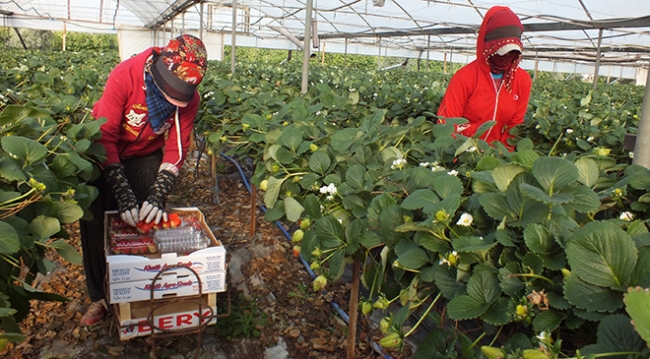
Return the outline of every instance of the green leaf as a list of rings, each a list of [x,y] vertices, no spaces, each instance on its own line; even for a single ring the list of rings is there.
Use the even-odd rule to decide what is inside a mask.
[[[292,222],[296,222],[301,216],[304,211],[304,207],[293,197],[286,197],[284,200],[284,205],[287,219]]]
[[[340,278],[344,272],[345,266],[344,267],[345,261],[345,249],[340,249],[335,251],[329,261],[329,272],[333,280],[336,280]]]
[[[499,273],[498,277],[500,281],[499,285],[503,292],[509,295],[513,295],[518,292],[525,288],[525,283],[515,274],[520,274],[521,271],[518,263],[513,262],[509,262],[503,267],[499,269]]]
[[[304,198],[302,205],[305,209],[306,215],[312,219],[316,219],[321,217],[320,203],[315,195],[309,194]]]
[[[631,285],[643,286],[645,289],[650,287],[650,246],[645,246],[638,249],[638,260],[634,271],[632,276]]]
[[[336,247],[344,243],[345,235],[344,230],[342,226],[334,216],[328,215],[317,220],[316,225],[316,233],[321,242],[325,249]]]
[[[542,311],[536,315],[533,321],[533,325],[536,332],[549,331],[550,332],[556,329],[566,317],[563,313],[552,309],[548,310]]]
[[[398,260],[401,266],[410,269],[418,269],[423,266],[429,262],[429,258],[424,250],[420,248],[416,247],[410,249],[403,253],[398,256]]]
[[[627,293],[624,295],[625,309],[632,319],[634,327],[639,335],[650,345],[650,289],[644,289],[640,287],[629,288]]]
[[[290,150],[294,154],[297,152],[298,148],[302,142],[302,131],[294,127],[290,127],[285,129],[279,139],[278,138],[278,143],[284,146]]]
[[[441,353],[445,353],[447,350],[447,339],[445,333],[442,329],[435,328],[418,345],[417,350],[412,359],[440,359],[445,357]]]
[[[447,307],[449,317],[453,320],[465,320],[477,318],[487,311],[486,310],[491,306],[480,300],[467,295],[461,295],[451,299]]]
[[[458,296],[462,295],[466,293],[465,284],[461,282],[456,281],[457,271],[455,267],[450,267],[443,265],[439,265],[434,274],[434,281],[436,285],[445,298],[452,299]]]
[[[467,288],[467,292],[470,297],[477,299],[486,304],[490,304],[501,295],[501,290],[499,286],[499,282],[495,273],[489,272],[486,270],[480,270],[474,272],[468,281]]]
[[[12,104],[6,106],[0,114],[0,127],[10,123],[18,123],[22,121],[27,118],[40,118],[44,117],[48,115],[46,112],[33,108],[28,107],[20,105],[10,105]]]
[[[597,194],[591,189],[587,187],[583,186],[577,186],[573,187],[566,187],[561,191],[572,196],[572,200],[565,204],[564,205],[565,208],[573,210],[584,213],[588,213],[595,212],[600,207],[601,203],[599,198]]]
[[[438,177],[433,181],[432,185],[439,197],[444,200],[452,196],[459,195],[463,194],[463,185],[458,177],[449,175],[448,175]]]
[[[613,291],[607,288],[597,286],[589,284],[583,281],[576,275],[572,272],[564,283],[564,297],[574,306],[593,312],[613,312],[623,306],[623,293]]]
[[[345,152],[353,143],[355,141],[363,135],[364,133],[355,128],[346,128],[336,132],[332,135],[330,143],[332,148],[339,152]]]
[[[284,202],[278,202],[273,208],[269,209],[265,212],[264,217],[267,222],[273,222],[281,219],[285,214]]]
[[[368,230],[363,232],[359,242],[361,245],[368,249],[376,247],[384,243],[381,239],[381,237],[377,231],[372,230]]]
[[[578,181],[584,185],[591,188],[598,182],[600,172],[597,163],[593,159],[587,158],[579,158],[575,164],[578,170]]]
[[[630,322],[630,318],[621,314],[615,314],[607,317],[602,320],[598,327],[597,336],[599,345],[603,346],[609,352],[637,352],[642,350],[645,346],[643,341]]]
[[[481,319],[490,324],[497,326],[504,325],[511,321],[508,308],[508,298],[500,297],[495,300],[486,311],[481,315]]]
[[[345,176],[346,181],[353,189],[358,190],[364,188],[364,177],[366,170],[364,166],[360,165],[352,165],[347,169]]]
[[[82,264],[83,262],[82,256],[77,252],[78,251],[65,240],[57,240],[47,245],[47,246],[55,249],[59,255],[69,262],[73,264]]]
[[[0,160],[0,176],[4,178],[9,181],[26,181],[27,177],[23,171],[22,171],[20,162],[12,158],[6,157],[1,159]]]
[[[273,177],[269,177],[268,180],[267,189],[264,196],[264,202],[267,208],[273,208],[278,199],[281,187],[286,178],[280,179]]]
[[[505,195],[501,193],[487,193],[479,196],[479,202],[488,215],[494,219],[500,221],[504,219],[511,220],[516,218],[516,213],[512,212],[508,204],[507,199]]]
[[[555,246],[555,242],[551,234],[546,227],[539,224],[531,224],[526,227],[523,233],[526,244],[529,249],[539,254],[549,254],[553,252]]]
[[[502,192],[505,192],[510,184],[518,174],[526,172],[526,168],[520,165],[512,163],[502,165],[496,168],[492,171],[492,176],[498,189]]]
[[[555,205],[567,203],[575,199],[570,194],[562,193],[557,193],[550,196],[541,189],[526,183],[525,183],[520,186],[522,192],[525,196],[544,203],[549,204]]]
[[[317,151],[312,154],[309,159],[309,166],[310,170],[324,176],[331,164],[331,160],[329,156],[325,152],[321,151]]]
[[[445,253],[451,250],[451,247],[449,242],[442,239],[436,237],[430,233],[426,232],[418,232],[414,238],[415,242],[432,252]]]
[[[29,227],[30,231],[37,237],[37,241],[41,242],[45,241],[55,234],[58,233],[61,227],[58,219],[51,217],[47,217],[43,215],[39,215],[30,222]]]
[[[634,242],[624,231],[614,224],[601,222],[590,222],[574,233],[569,239],[566,250],[567,258],[573,272],[587,283],[604,287],[623,286],[628,285],[632,279],[632,274],[636,265],[638,254]]]
[[[488,243],[484,240],[478,237],[472,236],[463,236],[456,238],[452,239],[452,243],[455,250],[460,253],[478,253],[482,251],[486,251],[490,249],[495,246],[497,242]]]
[[[0,254],[5,254],[9,255],[18,252],[20,249],[20,240],[19,236],[17,232],[12,225],[3,221],[0,221]]]
[[[69,200],[63,201],[55,202],[56,210],[56,216],[61,223],[71,223],[79,219],[83,216],[83,209],[73,201]]]
[[[436,194],[432,191],[427,189],[420,189],[413,192],[401,202],[401,207],[405,209],[412,210],[426,208],[432,208],[432,206],[440,202],[440,200]],[[425,210],[425,212],[431,212],[426,210]]]
[[[29,138],[17,136],[6,136],[1,139],[1,143],[4,150],[9,153],[15,158],[24,163],[24,166],[35,164],[45,159],[47,153],[47,149],[45,146],[34,140]]]
[[[563,158],[557,157],[540,157],[533,165],[532,172],[534,176],[541,185],[545,189],[546,193],[552,194],[563,187],[570,184],[578,179],[578,169],[573,163]]]

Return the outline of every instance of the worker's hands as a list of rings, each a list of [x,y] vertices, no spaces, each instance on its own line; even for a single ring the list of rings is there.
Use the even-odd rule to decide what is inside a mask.
[[[104,170],[104,174],[106,181],[109,185],[118,205],[118,210],[122,220],[132,226],[136,226],[138,222],[139,213],[137,200],[131,188],[124,171],[124,166],[120,163],[107,166]]]
[[[168,221],[167,214],[164,209],[167,196],[174,184],[176,179],[176,175],[170,171],[163,169],[160,170],[147,198],[147,199],[142,206],[139,213],[139,220],[148,223],[154,220],[157,225],[161,220]]]

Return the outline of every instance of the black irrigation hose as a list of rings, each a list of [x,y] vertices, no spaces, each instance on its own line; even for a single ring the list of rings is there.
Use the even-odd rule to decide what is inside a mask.
[[[249,193],[252,194],[252,189],[246,176],[243,170],[237,161],[233,158],[226,155],[222,151],[221,156],[234,164],[240,173],[241,178]],[[343,310],[340,307],[336,302],[333,301],[329,303],[348,325],[349,323],[349,315]],[[301,253],[299,258],[312,280],[316,278],[315,274],[303,257]],[[374,350],[386,359],[393,359],[390,355],[383,353],[381,346],[374,341],[371,343]],[[288,240],[291,241],[291,236],[280,221],[275,221],[276,225],[283,233]],[[263,212],[266,213],[267,209],[263,206],[260,206]]]

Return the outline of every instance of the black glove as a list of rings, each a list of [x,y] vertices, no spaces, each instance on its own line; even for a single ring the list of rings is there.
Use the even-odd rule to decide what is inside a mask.
[[[130,186],[124,171],[124,167],[121,163],[117,163],[108,166],[103,170],[106,181],[109,185],[118,204],[118,210],[123,221],[133,226],[136,226],[138,221],[138,202]]]
[[[167,196],[174,184],[176,179],[176,175],[168,170],[160,170],[148,196],[146,201],[142,205],[139,215],[139,221],[145,220],[148,223],[155,219],[155,223],[158,224],[162,218],[166,223],[167,219],[167,214],[164,209]]]

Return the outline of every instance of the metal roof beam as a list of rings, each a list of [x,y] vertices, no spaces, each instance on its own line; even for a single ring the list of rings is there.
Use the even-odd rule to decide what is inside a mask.
[[[604,20],[589,22],[552,22],[544,23],[524,24],[524,32],[537,32],[548,31],[571,30],[608,29],[612,29],[650,27],[650,16],[646,16],[637,18]],[[454,26],[442,28],[415,30],[401,30],[370,33],[352,33],[324,34],[320,35],[320,39],[347,38],[374,37],[395,37],[415,35],[441,35],[464,34],[472,34],[478,32],[478,26]]]
[[[183,12],[192,6],[196,4],[201,2],[201,0],[177,0],[174,2],[151,22],[144,26],[151,29],[155,29],[166,23],[177,15]]]

